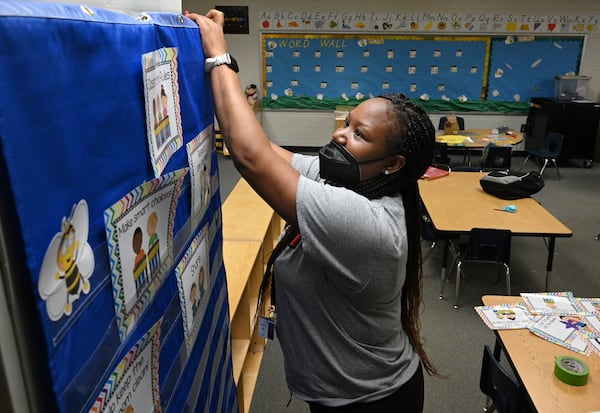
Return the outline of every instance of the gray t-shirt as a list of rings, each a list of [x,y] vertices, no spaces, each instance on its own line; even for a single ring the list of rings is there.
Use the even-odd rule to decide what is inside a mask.
[[[295,154],[291,164],[301,173],[297,193],[297,212],[301,241],[295,248],[286,248],[275,262],[277,317],[277,332],[284,355],[287,383],[294,396],[302,400],[333,406],[372,401],[388,396],[413,376],[420,361],[401,325],[401,294],[406,272],[407,249],[406,228],[401,195],[370,200],[347,189],[324,184],[319,175],[318,157]]]

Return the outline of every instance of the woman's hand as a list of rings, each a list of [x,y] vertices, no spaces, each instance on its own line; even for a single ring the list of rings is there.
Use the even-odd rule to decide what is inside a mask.
[[[213,57],[221,55],[227,52],[227,46],[224,35],[223,29],[225,18],[224,13],[212,8],[205,16],[186,11],[183,15],[195,21],[199,27],[200,31],[203,49],[206,57]]]

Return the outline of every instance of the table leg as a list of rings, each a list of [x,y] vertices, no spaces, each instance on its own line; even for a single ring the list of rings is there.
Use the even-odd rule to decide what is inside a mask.
[[[447,263],[447,259],[449,248],[449,240],[447,236],[444,241],[443,251],[442,258],[441,279],[440,290],[439,299],[442,300],[443,298],[444,287],[446,275]]]
[[[469,148],[465,148],[464,151],[463,161],[463,165],[466,165],[471,166],[471,153]]]
[[[550,237],[548,248],[548,254],[547,261],[546,272],[545,291],[549,291],[550,284],[551,278],[551,274],[553,263],[553,257],[555,246],[555,237]]]

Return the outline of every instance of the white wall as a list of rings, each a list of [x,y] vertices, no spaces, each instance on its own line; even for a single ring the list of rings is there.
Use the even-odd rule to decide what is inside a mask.
[[[259,13],[265,11],[326,11],[370,12],[379,13],[400,11],[405,12],[423,12],[427,11],[448,12],[470,12],[474,14],[521,14],[545,16],[549,14],[573,16],[600,16],[600,0],[572,0],[568,2],[560,2],[552,0],[430,0],[425,3],[419,0],[402,1],[382,0],[371,0],[367,2],[355,2],[332,0],[326,3],[318,0],[291,1],[279,0],[220,0],[217,5],[249,5],[250,35],[228,35],[229,51],[236,57],[241,67],[240,80],[243,86],[251,83],[262,84]],[[325,143],[330,139],[333,126],[333,112],[308,111],[303,113],[296,110],[264,110],[261,117],[265,129],[273,141],[284,145],[301,146],[318,146]],[[590,98],[600,102],[600,29],[587,35],[580,74],[591,76]],[[503,123],[518,131],[527,117],[523,115],[513,116],[502,114],[463,113],[468,127],[492,128]],[[182,7],[187,10],[204,13],[213,5],[199,0],[183,0]],[[431,113],[431,117],[436,125],[440,115]]]

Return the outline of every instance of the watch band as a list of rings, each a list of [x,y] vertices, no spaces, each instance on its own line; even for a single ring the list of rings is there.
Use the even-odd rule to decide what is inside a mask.
[[[236,60],[228,53],[226,53],[221,55],[205,59],[205,63],[204,68],[205,72],[210,72],[214,67],[222,65],[226,65],[238,74],[239,70]]]

